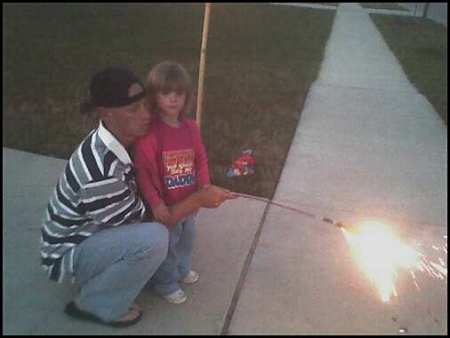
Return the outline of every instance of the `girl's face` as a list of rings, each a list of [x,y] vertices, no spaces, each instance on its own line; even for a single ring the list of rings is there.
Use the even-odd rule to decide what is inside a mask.
[[[177,118],[184,107],[186,99],[186,91],[171,91],[167,92],[161,91],[157,93],[156,98],[160,113],[167,117]]]

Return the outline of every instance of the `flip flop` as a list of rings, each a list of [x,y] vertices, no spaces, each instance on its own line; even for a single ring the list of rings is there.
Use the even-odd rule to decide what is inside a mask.
[[[141,319],[143,312],[135,307],[130,307],[130,310],[138,310],[138,316],[130,320],[122,321],[118,321],[106,322],[94,315],[78,308],[76,304],[72,301],[66,305],[65,309],[65,313],[77,319],[86,320],[94,322],[101,324],[119,328],[127,327],[132,325],[136,323]]]
[[[132,310],[143,311],[142,307],[138,304],[136,303],[134,303],[130,305],[129,309]]]

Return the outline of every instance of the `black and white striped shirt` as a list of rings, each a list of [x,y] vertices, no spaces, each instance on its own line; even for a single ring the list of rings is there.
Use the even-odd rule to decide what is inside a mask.
[[[90,133],[71,156],[59,180],[47,206],[41,231],[41,264],[48,273],[49,279],[61,282],[67,278],[74,280],[73,261],[74,247],[94,233],[105,228],[139,221],[144,217],[145,207],[137,192],[133,166],[128,153],[118,140],[100,122],[99,127]]]

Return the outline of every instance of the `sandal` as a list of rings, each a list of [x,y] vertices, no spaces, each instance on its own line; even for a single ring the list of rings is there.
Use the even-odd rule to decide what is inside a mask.
[[[75,318],[83,320],[87,320],[102,324],[111,326],[116,327],[127,327],[132,325],[138,322],[141,318],[143,313],[137,304],[132,304],[129,311],[125,315],[121,317],[127,319],[120,319],[116,321],[106,322],[94,315],[78,308],[76,304],[72,301],[66,305],[65,309],[65,313]],[[131,316],[132,313],[138,313],[134,316]]]
[[[129,310],[143,311],[142,307],[138,304],[136,303],[134,303],[130,305]]]

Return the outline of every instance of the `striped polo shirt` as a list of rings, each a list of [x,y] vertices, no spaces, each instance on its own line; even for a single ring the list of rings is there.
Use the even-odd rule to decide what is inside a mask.
[[[99,230],[127,223],[139,222],[144,217],[145,207],[137,192],[133,166],[129,154],[117,139],[104,126],[100,120],[99,128],[92,130],[70,157],[50,199],[45,213],[41,233],[40,251],[41,257],[41,264],[47,272],[50,279],[59,282],[69,278],[74,281],[73,261],[74,249],[77,245]]]

